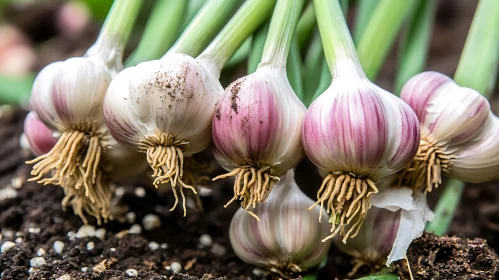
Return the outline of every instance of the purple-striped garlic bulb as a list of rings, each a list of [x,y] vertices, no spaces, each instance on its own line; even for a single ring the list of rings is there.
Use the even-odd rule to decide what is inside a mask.
[[[402,183],[429,193],[434,188],[438,187],[441,182],[442,173],[449,174],[458,155],[463,153],[470,145],[476,145],[475,143],[485,136],[484,130],[490,117],[490,106],[487,100],[475,90],[459,86],[450,78],[437,72],[430,71],[421,73],[411,78],[404,86],[400,97],[412,107],[419,119],[421,130],[421,139],[416,157],[401,174]],[[462,167],[473,173],[475,163],[463,164],[459,161]],[[494,145],[490,140],[488,146]]]
[[[355,48],[338,1],[314,1],[318,22],[327,62],[331,71],[332,79],[330,87],[317,98],[310,106],[303,121],[302,132],[303,147],[307,155],[319,169],[324,178],[322,185],[318,191],[316,204],[324,205],[331,216],[331,234],[326,239],[333,237],[338,233],[346,239],[357,235],[371,205],[371,196],[387,185],[387,178],[404,168],[414,158],[419,142],[419,123],[415,114],[407,104],[398,98],[369,81],[361,67]]]
[[[490,116],[485,125],[483,131],[479,136],[477,141],[472,143],[465,148],[460,149],[453,153],[452,165],[450,169],[450,176],[454,177],[462,181],[472,183],[482,183],[499,178],[499,141],[499,118],[490,113]]]
[[[46,127],[44,123],[40,121],[34,112],[29,112],[25,118],[24,127],[24,134],[25,134],[29,144],[29,147],[35,156],[40,156],[47,153],[54,147],[57,142],[57,138],[52,134],[54,134],[50,129]]]
[[[213,118],[213,138],[215,146],[214,154],[216,159],[223,168],[230,172],[214,179],[236,176],[234,184],[234,197],[228,204],[237,199],[241,200],[241,206],[250,212],[248,207],[254,207],[259,202],[264,202],[272,190],[273,186],[286,171],[296,166],[304,155],[301,140],[301,123],[306,110],[304,106],[294,93],[287,78],[285,69],[262,66],[255,73],[237,80],[227,87],[221,99],[216,106],[216,112]]]
[[[419,140],[419,127],[417,118],[409,106],[393,95],[370,82],[367,78],[346,76],[335,77],[330,87],[309,107],[303,123],[303,146],[308,156],[326,177],[318,193],[318,200],[316,204],[325,205],[332,218],[332,236],[339,232],[346,238],[355,236],[361,226],[370,206],[370,196],[378,191],[382,181],[387,177],[403,169],[414,158]],[[348,231],[344,231],[344,225],[354,222]]]
[[[351,239],[346,242],[337,236],[333,238],[335,246],[342,251],[354,257],[354,266],[351,272],[352,276],[362,265],[367,265],[375,270],[379,270],[385,264],[388,266],[393,262],[404,258],[409,247],[413,240],[420,236],[423,232],[427,222],[433,219],[433,214],[429,208],[426,201],[426,196],[421,193],[413,193],[412,189],[407,187],[391,187],[379,193],[373,195],[372,202],[373,206],[369,211],[365,221],[357,236]]]
[[[323,208],[316,207],[311,211],[306,210],[313,201],[304,194],[295,182],[293,170],[289,170],[276,185],[269,197],[266,204],[259,203],[253,212],[260,217],[260,222],[246,214],[244,209],[240,208],[235,214],[230,224],[230,239],[232,247],[237,256],[247,263],[266,268],[276,273],[287,274],[305,271],[319,264],[327,253],[331,243],[331,239],[325,243],[321,243],[321,237],[329,232],[329,224],[318,222],[315,217],[321,212],[325,212]]]
[[[266,201],[274,185],[286,171],[296,166],[304,156],[301,140],[301,125],[306,109],[304,105],[296,95],[291,86],[286,73],[286,64],[292,39],[304,1],[278,0],[273,14],[261,59],[256,72],[235,81],[227,87],[217,105],[212,124],[212,131],[215,147],[214,153],[217,161],[228,172],[213,179],[225,178],[235,176],[234,188],[234,196],[225,206],[236,200],[240,200],[243,208],[258,221],[258,217],[249,208],[255,208],[257,204]]]

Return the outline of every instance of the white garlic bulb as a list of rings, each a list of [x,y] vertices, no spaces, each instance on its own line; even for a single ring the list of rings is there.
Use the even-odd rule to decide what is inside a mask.
[[[247,263],[267,268],[275,272],[287,274],[305,271],[319,264],[328,251],[331,241],[321,242],[321,237],[329,232],[329,225],[325,223],[319,223],[315,217],[323,210],[316,206],[311,212],[307,208],[314,202],[299,189],[294,179],[294,170],[289,170],[275,186],[268,199],[266,204],[259,203],[253,212],[260,217],[260,222],[246,214],[244,209],[239,209],[233,217],[230,228],[230,238],[231,244],[237,256]]]

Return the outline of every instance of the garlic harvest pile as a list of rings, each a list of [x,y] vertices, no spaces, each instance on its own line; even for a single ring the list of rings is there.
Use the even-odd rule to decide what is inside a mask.
[[[174,47],[175,53],[169,52],[160,60],[145,62],[122,71],[112,82],[107,92],[104,107],[104,114],[110,132],[119,143],[129,148],[145,153],[149,166],[153,169],[154,185],[170,183],[176,200],[171,210],[178,204],[177,185],[185,203],[184,188],[197,192],[192,186],[186,184],[183,179],[184,159],[207,148],[211,142],[211,120],[214,113],[214,108],[223,90],[218,78],[223,65],[244,41],[261,23],[274,5],[274,1],[262,0],[251,0],[245,2],[227,25],[202,54],[196,59],[183,52],[178,41]],[[181,40],[193,39],[182,35]],[[199,37],[204,34],[194,34]],[[184,216],[186,211],[184,202]]]
[[[31,180],[44,184],[55,184],[63,187],[66,194],[63,205],[70,204],[86,223],[83,210],[96,217],[100,224],[101,217],[108,220],[111,192],[105,180],[106,173],[102,170],[101,161],[106,151],[110,146],[110,137],[105,126],[102,110],[103,99],[108,86],[115,74],[122,69],[122,60],[123,50],[142,2],[138,0],[116,0],[95,44],[81,57],[74,57],[61,62],[54,62],[45,67],[38,75],[34,83],[30,103],[33,110],[44,124],[60,136],[54,147],[47,153],[27,163],[34,164]],[[51,172],[53,177],[44,178]]]
[[[401,93],[401,98],[409,104],[415,111],[421,123],[421,140],[417,154],[411,164],[402,172],[401,176],[404,185],[409,185],[416,189],[420,189],[429,192],[440,184],[442,173],[450,174],[467,182],[484,182],[492,179],[490,168],[499,167],[498,146],[493,139],[488,139],[498,134],[495,118],[490,112],[490,106],[486,98],[481,95],[477,91],[457,85],[451,78],[436,72],[423,72],[410,79],[404,86]],[[460,166],[453,172],[454,162]],[[496,150],[490,154],[489,150]],[[473,161],[468,157],[473,156]]]
[[[418,193],[413,194],[412,189],[405,187],[391,187],[378,194],[373,195],[372,202],[373,206],[369,211],[363,226],[360,230],[357,236],[349,240],[345,243],[338,237],[334,238],[334,243],[338,249],[354,257],[354,266],[351,272],[352,276],[362,265],[366,265],[378,271],[383,265],[389,266],[393,262],[405,258],[407,250],[413,240],[420,236],[423,232],[427,222],[433,219],[434,215],[428,207],[425,195]]]
[[[404,168],[415,155],[419,141],[419,124],[416,116],[409,106],[390,93],[378,87],[367,79],[361,67],[338,1],[316,0],[314,3],[327,61],[333,77],[331,86],[314,101],[309,108],[304,119],[302,129],[302,141],[305,152],[325,177],[319,190],[316,203],[326,207],[328,213],[331,213],[332,234],[327,239],[339,233],[346,239],[355,236],[359,231],[371,205],[371,195],[378,192],[384,179]],[[345,225],[350,225],[347,231]]]
[[[45,126],[39,119],[34,112],[29,112],[25,119],[24,126],[24,132],[28,141],[30,148],[34,155],[40,156],[49,152],[54,147],[57,142],[57,138],[53,136],[52,131]]]
[[[229,172],[214,179],[236,176],[234,184],[234,198],[228,202],[226,206],[235,200],[241,200],[241,206],[257,219],[259,217],[250,211],[249,207],[255,208],[257,203],[266,201],[274,185],[286,171],[296,166],[304,155],[301,143],[301,124],[306,108],[294,93],[286,75],[286,63],[293,34],[303,5],[303,1],[279,0],[272,19],[261,61],[255,73],[239,79],[228,86],[216,107],[216,113],[213,119],[213,136],[215,147],[214,155],[219,164]]]
[[[289,170],[276,185],[269,197],[266,204],[261,203],[256,206],[254,211],[260,218],[260,222],[250,216],[241,208],[235,213],[230,226],[230,241],[236,255],[244,261],[251,264],[269,269],[274,272],[284,275],[291,273],[301,272],[318,265],[327,253],[332,241],[321,242],[321,237],[328,232],[330,226],[326,223],[319,223],[315,217],[321,212],[326,212],[317,206],[311,211],[306,210],[313,201],[302,192],[294,180],[294,170]]]

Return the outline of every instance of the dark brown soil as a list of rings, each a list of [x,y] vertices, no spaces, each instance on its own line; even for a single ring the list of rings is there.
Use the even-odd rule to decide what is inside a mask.
[[[456,237],[438,237],[433,234],[426,233],[420,238],[414,241],[408,252],[408,257],[414,279],[454,279],[458,280],[463,279],[499,279],[499,260],[496,253],[487,244],[486,240],[478,238],[474,239],[463,239]],[[407,267],[406,262],[401,262],[397,265],[402,271],[406,272],[405,277],[407,277]]]

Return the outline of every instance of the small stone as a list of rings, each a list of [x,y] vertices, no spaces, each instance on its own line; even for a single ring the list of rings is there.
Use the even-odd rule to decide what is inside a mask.
[[[130,277],[137,277],[138,275],[138,274],[137,270],[133,269],[129,269],[127,270],[126,271],[126,275]]]
[[[135,223],[136,218],[136,214],[133,212],[128,212],[126,215],[126,219],[128,223],[133,224]]]
[[[216,243],[214,243],[211,249],[212,253],[218,256],[222,256],[226,254],[226,248],[220,244]]]
[[[95,236],[101,240],[105,240],[106,233],[106,229],[102,228],[100,228],[95,231]]]
[[[189,196],[186,200],[186,206],[189,208],[195,209],[196,208],[196,204],[192,198],[190,197]]]
[[[22,187],[23,181],[20,177],[14,177],[11,181],[11,185],[15,188],[17,189]]]
[[[76,236],[76,233],[72,231],[69,231],[67,234],[68,237],[70,241],[74,241]]]
[[[180,263],[178,262],[172,262],[170,265],[172,271],[179,272],[182,270],[182,267]]]
[[[30,274],[31,274],[35,272],[36,271],[38,270],[32,267],[28,270],[29,275]]]
[[[95,227],[93,226],[88,225],[85,225],[81,226],[77,233],[75,237],[78,238],[92,237],[95,236]]]
[[[89,271],[89,268],[87,267],[82,267],[81,270],[81,272],[85,273]]]
[[[212,245],[213,241],[211,236],[207,234],[200,235],[199,242],[202,247],[208,247]]]
[[[27,230],[31,233],[36,234],[40,233],[40,228],[30,228]]]
[[[42,256],[44,256],[46,252],[44,248],[39,248],[37,251],[37,255],[41,257]]]
[[[142,227],[140,225],[136,224],[135,224],[131,226],[128,232],[130,234],[141,234],[142,230]]]
[[[94,242],[88,242],[86,246],[88,251],[89,251],[93,250],[95,246]]]
[[[158,249],[159,248],[159,244],[153,241],[148,244],[148,245],[151,251],[154,251]]]
[[[157,215],[153,214],[148,214],[142,219],[142,223],[145,230],[148,231],[161,227],[161,223],[160,219]]]
[[[116,248],[110,248],[110,251],[115,252],[116,250]]]
[[[66,274],[62,276],[58,278],[56,279],[58,280],[71,280],[71,278],[69,274]]]
[[[16,238],[15,242],[17,243],[21,243],[23,240],[23,238],[21,237],[17,237],[19,238]]]
[[[6,187],[5,189],[1,189],[0,192],[0,201],[10,199],[16,198],[18,194],[16,190],[10,187]]]
[[[4,242],[0,248],[0,249],[2,253],[6,252],[15,246],[16,246],[16,243],[15,243],[11,241],[7,241],[5,242]]]
[[[117,197],[121,197],[123,196],[125,192],[125,188],[123,187],[117,187],[115,193]]]
[[[202,197],[208,197],[212,195],[213,191],[212,189],[204,186],[200,186],[199,189],[199,195]]]
[[[56,253],[61,254],[65,245],[64,242],[60,241],[55,241],[53,245],[53,248]]]
[[[136,188],[135,188],[134,192],[137,197],[141,198],[145,197],[146,193],[145,189],[142,187],[138,187]]]
[[[20,137],[20,139],[19,144],[22,150],[26,150],[29,151],[30,149],[30,145],[25,133],[22,133]]]
[[[30,260],[30,266],[33,268],[37,268],[42,266],[46,264],[46,262],[44,258],[42,257],[35,257]]]
[[[167,249],[168,248],[168,244],[166,243],[162,243],[161,246],[162,249]]]
[[[258,268],[256,268],[252,270],[252,272],[255,276],[260,277],[264,276],[265,274],[266,273],[262,270]]]

